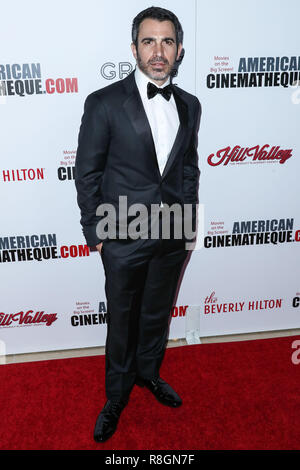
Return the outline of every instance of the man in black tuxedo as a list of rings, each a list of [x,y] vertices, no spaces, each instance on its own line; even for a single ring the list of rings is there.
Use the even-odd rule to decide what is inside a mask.
[[[196,210],[198,199],[198,181],[200,172],[197,161],[197,138],[201,107],[197,98],[172,84],[171,76],[182,55],[183,30],[177,17],[170,11],[155,6],[140,12],[133,21],[131,48],[137,64],[136,68],[124,79],[91,93],[86,100],[79,134],[75,178],[84,236],[89,247],[95,247],[100,252],[105,272],[105,289],[107,301],[106,373],[105,378],[107,400],[96,422],[93,438],[98,442],[104,442],[115,432],[121,412],[128,402],[130,392],[134,384],[147,387],[161,404],[174,407],[181,405],[182,401],[178,394],[158,375],[166,345],[171,310],[180,274],[188,253],[185,234],[180,237],[174,235],[175,218],[170,219],[171,235],[164,236],[162,229],[162,209],[175,203],[182,208],[189,204],[194,211],[189,215],[195,225]],[[101,223],[106,219],[100,205],[109,204],[120,214],[120,195],[126,197],[128,207],[139,204],[148,209],[154,205],[158,209],[158,218],[152,214],[146,221],[158,226],[158,236],[153,238],[145,231],[138,237],[124,236],[124,222],[129,225],[133,219],[129,212],[121,219],[119,215],[116,219],[116,237],[111,233],[106,237]]]

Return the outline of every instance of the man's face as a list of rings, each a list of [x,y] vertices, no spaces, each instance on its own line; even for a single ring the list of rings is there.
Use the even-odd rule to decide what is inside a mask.
[[[132,42],[131,46],[133,54],[140,69],[151,79],[159,85],[162,85],[169,77],[175,61],[179,58],[182,48],[182,44],[179,44],[177,50],[175,30],[173,23],[169,20],[165,21],[160,21],[148,18],[147,17],[140,25],[137,43],[137,47]]]

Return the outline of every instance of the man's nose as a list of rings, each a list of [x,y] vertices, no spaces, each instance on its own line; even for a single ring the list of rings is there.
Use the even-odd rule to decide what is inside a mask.
[[[161,42],[156,42],[155,45],[154,50],[155,54],[160,56],[163,55],[163,46]]]

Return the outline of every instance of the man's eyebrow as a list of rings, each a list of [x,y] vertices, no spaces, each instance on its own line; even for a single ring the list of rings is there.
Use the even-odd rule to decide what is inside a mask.
[[[149,40],[155,40],[155,38],[153,37],[146,37],[142,39],[141,42],[143,42]],[[164,37],[163,40],[169,40],[175,43],[175,39],[171,37]]]

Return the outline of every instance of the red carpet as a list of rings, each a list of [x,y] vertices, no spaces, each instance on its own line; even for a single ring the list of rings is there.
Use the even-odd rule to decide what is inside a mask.
[[[173,386],[183,399],[183,405],[177,409],[170,409],[158,403],[148,390],[134,387],[129,404],[122,413],[118,429],[114,436],[104,444],[96,444],[93,440],[93,430],[96,418],[105,401],[104,386],[104,356],[96,357],[56,360],[0,366],[1,394],[0,433],[0,450],[35,449],[63,450],[72,449],[154,450],[243,449],[300,449],[300,403],[299,390],[300,366],[292,363],[292,341],[300,337],[287,337],[273,339],[229,343],[207,344],[167,349],[160,375]]]

